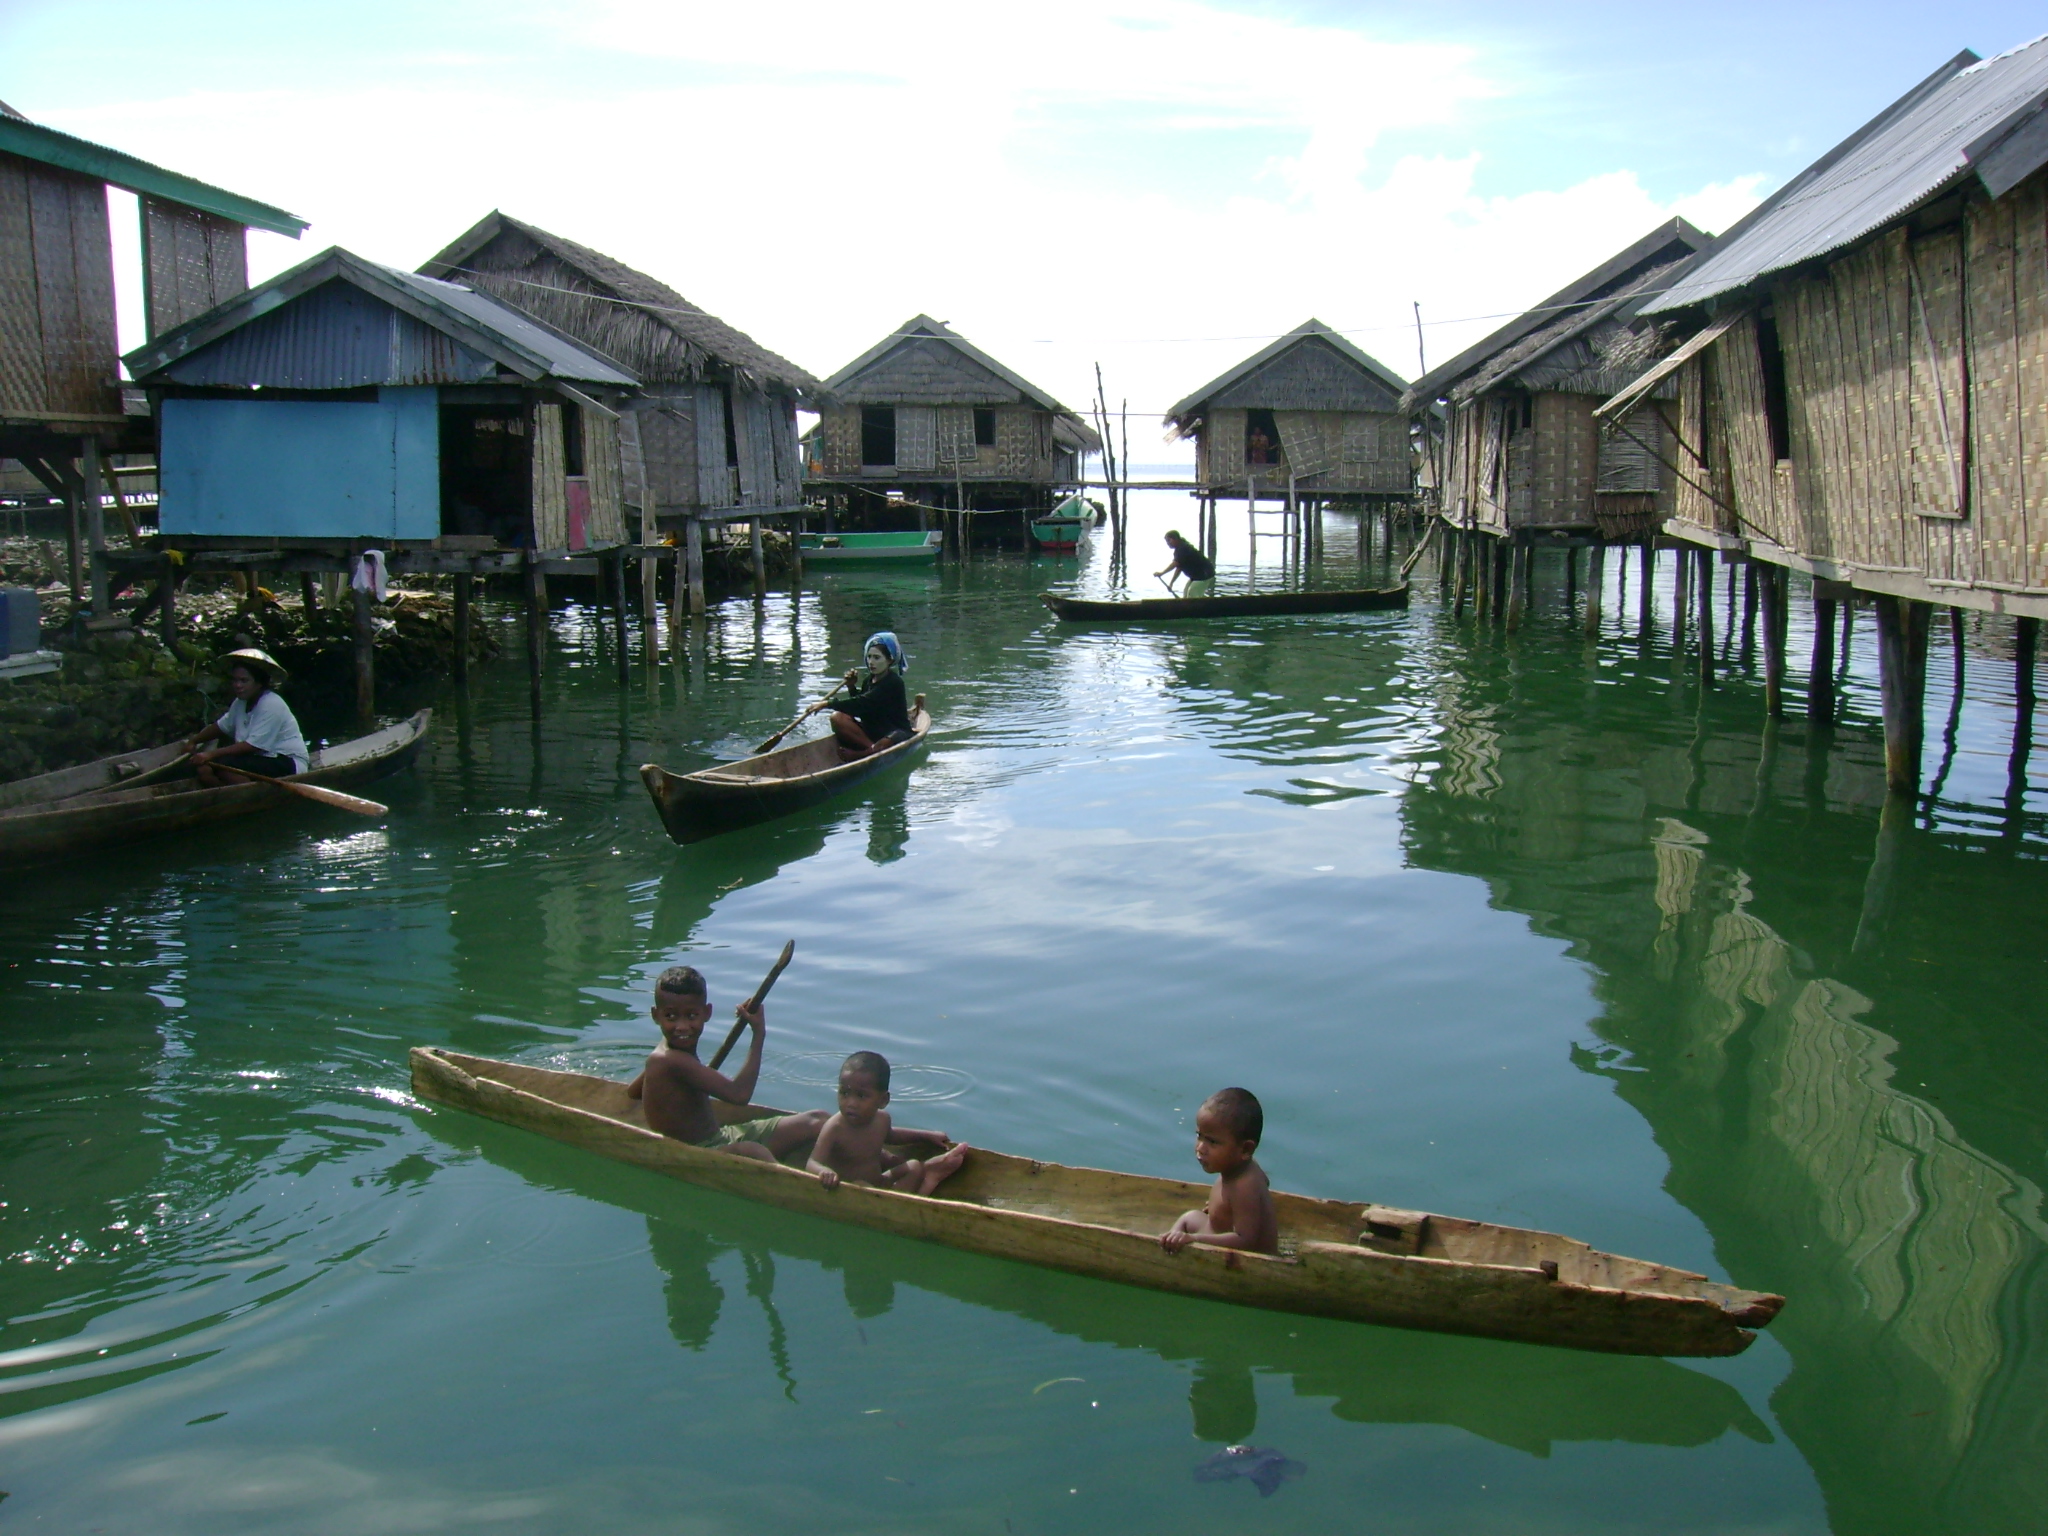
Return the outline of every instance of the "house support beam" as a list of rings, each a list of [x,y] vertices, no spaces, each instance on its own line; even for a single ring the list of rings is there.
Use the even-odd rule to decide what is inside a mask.
[[[701,522],[693,517],[686,521],[683,569],[686,583],[688,612],[692,618],[705,614],[706,609],[704,579],[704,566]]]
[[[631,681],[631,628],[627,613],[626,553],[621,548],[602,558],[607,581],[614,620],[615,660],[617,680],[623,688]]]
[[[453,672],[456,683],[467,686],[471,643],[473,576],[467,572],[458,572],[453,578],[454,653]]]
[[[1606,545],[1596,544],[1591,548],[1588,560],[1584,622],[1585,635],[1597,636],[1601,629],[1605,568]]]
[[[1882,593],[1874,599],[1879,639],[1880,678],[1887,790],[1895,794],[1910,794],[1918,788],[1923,738],[1923,711],[1930,605]]]
[[[544,665],[548,602],[545,568],[537,552],[530,552],[525,562],[526,626],[530,713],[534,719],[539,719],[542,711],[542,677]]]
[[[372,599],[370,589],[352,585],[355,700],[356,714],[359,722],[366,726],[375,719],[374,626],[371,611]]]

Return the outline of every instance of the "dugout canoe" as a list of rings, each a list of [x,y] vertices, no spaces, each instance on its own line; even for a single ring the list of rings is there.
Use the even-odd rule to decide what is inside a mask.
[[[0,809],[29,805],[46,805],[79,795],[117,788],[137,788],[175,773],[188,754],[182,741],[113,756],[60,770],[0,784]]]
[[[841,762],[835,738],[827,735],[769,753],[685,774],[675,774],[654,763],[643,764],[639,771],[667,833],[676,842],[684,845],[782,816],[825,801],[880,772],[901,765],[924,744],[932,723],[919,693],[910,710],[913,736],[884,750],[850,762]]]
[[[61,856],[94,847],[125,842],[170,830],[274,810],[306,801],[268,783],[247,781],[209,788],[190,777],[159,784],[75,795],[54,803],[0,808],[0,865]],[[423,709],[406,720],[376,732],[311,752],[308,772],[290,777],[291,781],[349,790],[403,767],[416,756],[428,733],[432,711]]]
[[[1087,600],[1050,593],[1042,594],[1042,600],[1060,619],[1097,622],[1146,621],[1343,613],[1407,607],[1409,586],[1404,582],[1393,587],[1318,591],[1228,594],[1190,598],[1139,599],[1115,601]]]
[[[413,1089],[424,1100],[465,1110],[696,1185],[833,1220],[1113,1281],[1268,1309],[1615,1353],[1666,1356],[1723,1356],[1741,1353],[1782,1307],[1784,1298],[1713,1282],[1698,1274],[1601,1252],[1556,1234],[1372,1205],[1275,1193],[1282,1235],[1279,1256],[1240,1253],[1200,1244],[1168,1256],[1156,1239],[1180,1213],[1206,1201],[1207,1185],[1042,1162],[974,1147],[963,1168],[931,1198],[848,1184],[829,1191],[802,1170],[693,1147],[651,1131],[622,1082],[416,1046],[410,1054]],[[765,1106],[717,1106],[722,1122],[779,1112]]]

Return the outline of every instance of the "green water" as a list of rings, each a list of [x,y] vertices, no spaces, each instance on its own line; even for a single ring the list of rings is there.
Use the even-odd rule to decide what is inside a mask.
[[[1927,808],[1881,827],[1868,614],[1858,616],[1838,733],[1762,732],[1759,691],[1715,596],[1728,669],[1705,699],[1670,633],[1669,559],[1652,629],[1610,563],[1604,632],[1589,643],[1549,560],[1528,625],[1512,638],[1444,611],[1429,580],[1408,612],[1121,631],[1056,625],[1034,599],[1049,580],[1105,583],[1105,548],[1074,562],[989,556],[962,570],[821,577],[801,600],[722,604],[678,663],[615,685],[608,632],[560,608],[539,728],[516,661],[487,669],[468,704],[443,696],[429,754],[380,789],[382,825],[312,808],[7,880],[0,927],[0,1531],[1136,1531],[1215,1523],[1271,1531],[1977,1533],[2035,1530],[2048,1503],[2048,1293],[2040,1188],[2047,1137],[2042,786],[2011,778],[2009,626],[1972,627],[1954,731],[1944,630],[1931,667]],[[1193,1178],[1192,1109],[1227,1081],[1265,1100],[1264,1164],[1283,1187],[1540,1226],[1790,1297],[1779,1323],[1734,1361],[1621,1359],[1257,1313],[1043,1272],[757,1209],[411,1100],[404,1053],[413,1042],[626,1075],[650,1043],[649,978],[680,958],[706,969],[722,1013],[793,935],[799,956],[771,999],[766,1099],[819,1104],[842,1053],[875,1046],[898,1063],[898,1117],[1022,1154]],[[915,770],[829,808],[685,850],[662,837],[634,771],[647,758],[696,767],[768,734],[886,624],[902,635],[939,725]],[[1270,1445],[1308,1468],[1270,1497],[1192,1471],[1224,1443]],[[1325,582],[1386,568],[1333,517]],[[1156,534],[1184,502],[1140,508],[1139,574],[1164,559]],[[1225,529],[1223,584],[1245,580],[1241,524]]]

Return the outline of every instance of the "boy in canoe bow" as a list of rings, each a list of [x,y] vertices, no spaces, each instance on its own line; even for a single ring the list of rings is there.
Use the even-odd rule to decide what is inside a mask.
[[[1228,1087],[1212,1095],[1197,1112],[1196,1157],[1202,1169],[1219,1177],[1205,1208],[1185,1212],[1159,1240],[1168,1254],[1178,1253],[1192,1241],[1230,1249],[1270,1254],[1278,1253],[1278,1222],[1268,1179],[1253,1157],[1263,1131],[1263,1111],[1256,1097],[1242,1087]]]
[[[827,1117],[824,1111],[763,1117],[721,1126],[711,1100],[749,1104],[759,1076],[765,1031],[765,1014],[760,1006],[739,1005],[738,1015],[751,1029],[745,1065],[730,1079],[701,1061],[696,1054],[699,1039],[712,1014],[705,978],[691,966],[674,966],[658,977],[651,1015],[663,1035],[663,1044],[648,1056],[643,1072],[628,1087],[629,1096],[642,1099],[648,1125],[662,1134],[707,1150],[716,1150],[773,1162],[814,1142]]]

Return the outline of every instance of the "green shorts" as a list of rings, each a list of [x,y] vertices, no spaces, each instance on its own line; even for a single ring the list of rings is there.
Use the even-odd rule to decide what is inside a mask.
[[[715,1134],[696,1143],[700,1148],[716,1150],[742,1142],[765,1143],[766,1138],[788,1117],[779,1115],[764,1117],[722,1125]]]

